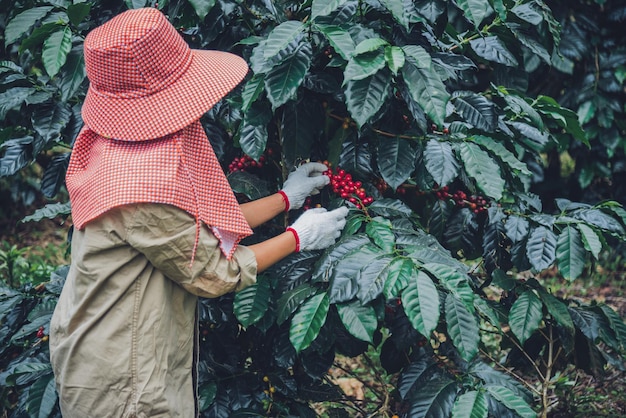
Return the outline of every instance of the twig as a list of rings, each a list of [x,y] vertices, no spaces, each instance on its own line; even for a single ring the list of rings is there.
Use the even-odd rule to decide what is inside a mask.
[[[482,349],[479,349],[482,354],[493,362],[494,364],[517,380],[538,396],[543,394],[524,379],[518,375],[511,369],[501,364],[488,353]]]

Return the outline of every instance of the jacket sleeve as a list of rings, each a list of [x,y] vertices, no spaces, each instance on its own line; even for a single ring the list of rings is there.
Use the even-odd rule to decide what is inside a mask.
[[[189,292],[202,297],[213,298],[234,291],[238,291],[256,282],[257,265],[254,253],[245,246],[239,246],[229,261],[220,250],[218,240],[206,225],[201,224],[198,232],[195,219],[187,212],[171,205],[155,204],[136,204],[132,219],[128,224],[127,237],[128,243],[144,255],[154,267],[160,270],[169,278],[178,283]],[[193,264],[192,257],[197,232],[199,240]]]

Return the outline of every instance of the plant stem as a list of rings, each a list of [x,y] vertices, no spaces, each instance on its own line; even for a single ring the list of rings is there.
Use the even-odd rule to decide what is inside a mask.
[[[549,402],[548,396],[551,383],[552,372],[554,365],[555,361],[558,357],[560,353],[560,348],[554,356],[554,344],[553,327],[551,324],[549,327],[548,346],[548,358],[546,364],[546,371],[545,376],[542,383],[542,409],[541,418],[548,418]]]
[[[481,354],[489,359],[500,369],[514,378],[527,388],[538,396],[543,394],[524,379],[524,378],[518,375],[511,369],[501,364],[489,354],[489,353],[482,349],[480,349]]]

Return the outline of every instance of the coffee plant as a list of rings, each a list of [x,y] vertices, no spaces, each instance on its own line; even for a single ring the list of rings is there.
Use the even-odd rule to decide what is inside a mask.
[[[4,61],[0,61],[1,177],[23,188],[37,182],[50,203],[29,217],[28,221],[70,214],[62,184],[74,138],[82,125],[80,110],[87,83],[80,49],[86,32],[127,8],[154,6],[166,13],[192,47],[230,50],[246,58],[252,71],[240,87],[202,117],[203,124],[235,192],[243,201],[276,192],[289,170],[302,161],[328,161],[331,185],[307,201],[306,207],[348,205],[352,210],[339,242],[325,251],[295,253],[259,277],[256,284],[240,292],[200,303],[200,360],[198,372],[201,416],[210,417],[263,416],[316,417],[313,403],[341,404],[350,409],[328,408],[327,416],[484,417],[546,417],[551,407],[554,376],[571,366],[599,376],[608,367],[623,368],[626,328],[622,318],[606,304],[587,304],[554,296],[541,280],[548,274],[573,280],[586,274],[603,252],[626,241],[623,191],[593,187],[617,181],[624,171],[624,46],[618,46],[620,25],[626,18],[626,6],[611,1],[453,0],[174,1],[1,1]],[[0,290],[0,386],[8,416],[58,416],[46,350],[46,325],[64,272],[62,268],[45,287]],[[372,401],[373,406],[348,400],[327,375],[338,355],[354,359],[374,352],[393,387],[387,398]],[[257,230],[250,243],[278,233],[298,216],[300,211],[279,217]],[[560,157],[567,153],[575,166],[568,177],[561,174]],[[32,166],[42,167],[41,179],[33,180],[25,172]],[[578,192],[566,195],[573,181]]]

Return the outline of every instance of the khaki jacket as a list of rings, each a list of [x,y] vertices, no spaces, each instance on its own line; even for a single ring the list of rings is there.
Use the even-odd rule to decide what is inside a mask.
[[[252,285],[256,279],[256,261],[253,251],[240,245],[231,260],[227,260],[219,249],[217,240],[206,226],[202,226],[195,261],[190,265],[196,234],[196,221],[186,212],[173,206],[154,204],[133,204],[113,209],[88,223],[83,230],[75,230],[72,241],[72,265],[50,324],[50,349],[63,418],[134,417],[194,417],[196,412],[193,377],[197,297],[216,297]]]

